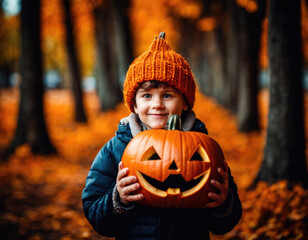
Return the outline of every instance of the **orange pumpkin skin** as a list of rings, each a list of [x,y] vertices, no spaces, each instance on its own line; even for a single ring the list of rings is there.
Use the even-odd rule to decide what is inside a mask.
[[[136,175],[141,187],[139,191],[144,195],[144,199],[139,202],[150,207],[187,208],[203,208],[210,200],[207,193],[218,191],[210,183],[211,178],[221,181],[221,176],[217,173],[217,168],[223,166],[224,155],[219,145],[215,140],[203,133],[197,132],[185,132],[177,130],[154,129],[141,132],[135,136],[127,146],[122,157],[123,166],[129,168],[129,175]]]

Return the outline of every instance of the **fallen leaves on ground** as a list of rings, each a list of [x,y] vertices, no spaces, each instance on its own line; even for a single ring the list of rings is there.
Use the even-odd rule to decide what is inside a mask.
[[[0,163],[0,239],[27,239],[31,240],[52,239],[104,239],[95,232],[84,217],[81,202],[81,195],[87,174],[93,159],[99,150],[115,133],[119,120],[129,114],[123,103],[114,110],[103,113],[99,113],[99,103],[95,93],[86,93],[85,98],[85,103],[88,119],[88,124],[74,123],[73,118],[73,99],[69,91],[63,90],[53,90],[47,92],[45,96],[45,111],[47,124],[51,139],[59,154],[46,157],[32,154],[30,148],[27,144],[20,146],[8,160]],[[308,192],[299,185],[290,187],[285,180],[269,186],[265,183],[259,183],[254,190],[247,190],[257,173],[262,160],[265,137],[266,118],[268,110],[268,94],[265,90],[260,95],[260,122],[262,127],[261,131],[243,134],[237,131],[235,117],[228,111],[216,104],[214,100],[197,94],[195,109],[197,116],[206,123],[210,136],[217,140],[221,145],[238,187],[243,207],[243,216],[239,224],[229,233],[221,237],[212,235],[212,239],[305,239],[308,235]],[[19,95],[16,89],[0,90],[0,149],[4,149],[13,137],[18,109],[18,103]]]

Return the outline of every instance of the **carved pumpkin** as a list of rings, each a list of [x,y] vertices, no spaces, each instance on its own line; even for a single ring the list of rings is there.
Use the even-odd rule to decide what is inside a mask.
[[[127,146],[123,154],[122,159],[123,165],[129,168],[129,175],[136,175],[141,186],[140,192],[144,195],[144,199],[139,202],[142,204],[154,207],[191,208],[198,208],[203,207],[209,202],[208,193],[216,190],[210,183],[210,179],[216,179],[220,181],[221,178],[216,169],[223,166],[224,155],[220,147],[217,142],[205,134],[197,132],[185,132],[178,130],[172,130],[181,118],[177,115],[172,115],[169,120],[168,129],[153,129],[142,132],[135,136]]]

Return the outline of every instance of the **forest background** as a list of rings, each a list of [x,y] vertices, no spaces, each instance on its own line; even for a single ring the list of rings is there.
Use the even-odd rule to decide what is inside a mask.
[[[15,8],[8,8],[12,1],[1,0],[0,23],[0,188],[0,239],[100,239],[82,215],[81,194],[87,173],[94,157],[101,147],[115,134],[119,120],[129,114],[123,103],[121,90],[127,69],[132,60],[146,50],[154,38],[162,31],[166,32],[166,38],[174,50],[181,53],[190,63],[198,84],[197,98],[194,110],[199,118],[206,123],[210,135],[219,142],[238,185],[243,207],[243,217],[238,226],[228,234],[221,237],[212,235],[213,239],[304,239],[308,236],[307,145],[308,33],[308,1],[248,0],[154,0],[150,1],[134,0],[64,0],[16,1]]]

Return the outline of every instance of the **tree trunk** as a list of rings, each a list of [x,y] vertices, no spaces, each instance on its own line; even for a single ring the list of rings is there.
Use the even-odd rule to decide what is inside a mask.
[[[211,60],[209,50],[210,37],[211,33],[206,32],[202,32],[201,34],[200,41],[200,47],[198,60],[199,60],[199,71],[198,81],[200,89],[202,93],[208,96],[213,96],[213,72],[211,64]]]
[[[259,87],[258,83],[259,63],[260,35],[261,37],[261,26],[265,13],[265,0],[260,0],[258,3],[258,10],[253,13],[249,13],[243,8],[239,10],[240,23],[240,37],[239,68],[239,87],[238,104],[237,113],[238,129],[243,132],[246,132],[255,130],[259,130],[259,124],[258,103],[257,98]]]
[[[54,153],[56,152],[50,141],[46,128],[43,110],[43,102],[42,61],[40,29],[40,5],[41,1],[23,0],[22,2],[21,19],[21,47],[20,66],[21,82],[19,112],[17,126],[14,138],[8,150],[8,153],[12,153],[20,144],[29,143],[34,153],[47,154]]]
[[[180,17],[176,17],[179,19],[177,19],[179,26],[179,28],[181,39],[179,42],[179,48],[182,56],[186,59],[193,59],[191,55],[193,52],[193,43],[195,34],[196,30],[194,26],[194,22],[189,19]]]
[[[301,79],[302,70],[301,39],[300,14],[300,1],[276,0],[271,0],[269,3],[269,39],[268,43],[269,55],[270,83],[270,107],[269,112],[266,144],[263,162],[256,181],[261,180],[273,183],[282,179],[286,179],[292,182],[301,182],[307,185],[307,172],[305,154],[305,147],[303,97],[303,89]]]
[[[104,1],[100,6],[94,9],[95,23],[96,50],[97,68],[97,81],[98,93],[101,105],[101,110],[105,110],[112,109],[122,100],[122,96],[121,89],[118,79],[119,79],[117,66],[118,62],[116,51],[115,37],[114,26],[114,21],[111,9],[111,1]]]
[[[210,63],[209,52],[208,46],[209,46],[209,32],[205,32],[195,31],[194,36],[194,42],[192,43],[194,51],[194,53],[191,57],[187,58],[193,60],[192,63],[191,67],[197,82],[199,90],[204,94],[208,96],[212,96],[213,94],[213,82],[212,67]]]
[[[228,16],[228,23],[229,27],[227,29],[227,69],[227,79],[229,86],[226,91],[227,99],[228,99],[227,104],[227,108],[231,110],[232,112],[236,113],[237,109],[238,100],[239,70],[239,52],[240,48],[239,31],[239,8],[237,5],[236,0],[227,0]]]
[[[124,82],[129,65],[133,62],[133,54],[132,37],[131,35],[129,14],[128,10],[131,4],[131,0],[111,0],[112,15],[114,16],[115,32],[116,38],[115,37],[116,50],[116,54],[118,61],[118,75],[120,86],[122,87],[124,86]]]
[[[226,89],[228,89],[228,83],[226,80],[226,44],[224,34],[224,26],[221,24],[214,30],[213,35],[214,33],[214,38],[212,44],[213,44],[214,52],[212,55],[212,61],[211,59],[212,64],[213,76],[213,95],[217,102],[222,105],[226,107]]]
[[[258,56],[255,60],[253,57],[255,49],[253,49],[254,45],[253,43],[254,39],[251,38],[251,31],[255,31],[255,29],[251,30],[252,26],[252,16],[243,9],[240,11],[242,12],[240,22],[241,29],[240,34],[240,45],[241,43],[239,62],[239,75],[238,73],[239,80],[237,117],[237,121],[238,129],[243,132],[247,132],[253,130],[259,130],[258,115],[257,99],[258,87]]]
[[[0,65],[0,87],[6,88],[10,87],[10,83],[9,78],[10,78],[10,74],[12,74],[12,72],[8,63],[4,63],[6,64]]]
[[[200,78],[200,84],[202,92],[207,95],[215,98],[217,102],[226,107],[227,99],[226,91],[229,86],[226,77],[227,72],[226,61],[226,41],[225,30],[226,2],[223,0],[214,1],[202,0],[202,13],[200,18],[205,20],[206,18],[210,19],[210,18],[214,19],[215,24],[214,29],[208,29],[201,33],[200,42],[201,46],[197,53],[199,53],[196,58],[200,61],[199,64],[198,70]],[[192,37],[189,34],[188,37]]]
[[[83,103],[83,98],[81,86],[81,79],[80,66],[78,60],[75,38],[73,30],[74,30],[72,19],[71,8],[71,4],[70,0],[62,0],[64,10],[66,35],[66,46],[68,58],[68,62],[70,75],[71,78],[72,90],[74,98],[75,108],[75,120],[79,122],[85,122],[87,121]]]

